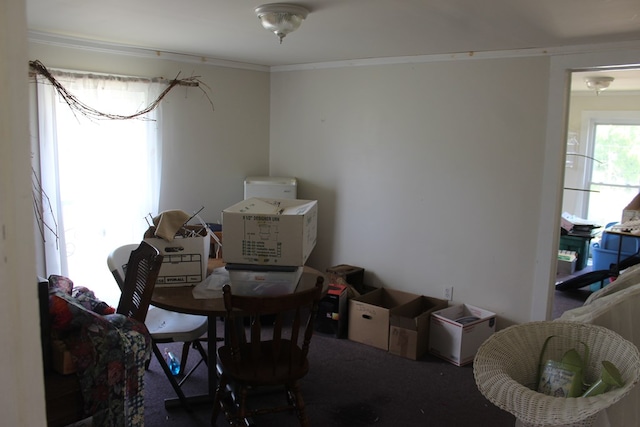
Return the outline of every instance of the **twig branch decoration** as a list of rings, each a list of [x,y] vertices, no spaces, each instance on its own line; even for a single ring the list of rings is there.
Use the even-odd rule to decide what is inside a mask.
[[[44,190],[36,172],[32,166],[32,183],[33,189],[32,189],[34,213],[36,217],[38,226],[43,242],[46,242],[45,232],[45,228],[51,232],[55,238],[56,244],[56,248],[58,248],[59,242],[58,225],[55,219],[55,214],[52,209],[50,199]],[[52,219],[53,224],[51,227],[45,220],[45,211],[48,211],[48,213]]]
[[[84,116],[95,119],[126,120],[140,118],[156,108],[167,94],[176,86],[182,86],[197,87],[202,91],[213,108],[213,104],[207,92],[204,88],[211,89],[198,78],[200,77],[195,76],[184,78],[178,78],[179,76],[167,82],[167,88],[153,101],[145,108],[129,115],[122,115],[102,112],[84,103],[68,91],[39,60],[29,61],[30,70],[44,77],[54,88],[59,95],[74,112],[78,112]]]
[[[137,119],[145,119],[145,115],[158,107],[163,98],[176,86],[197,87],[203,92],[214,110],[213,104],[209,95],[210,88],[195,76],[180,79],[177,75],[174,80],[156,79],[150,79],[151,82],[165,81],[167,86],[161,94],[145,108],[129,115],[122,115],[102,112],[88,105],[81,101],[67,90],[39,60],[29,61],[30,72],[44,77],[52,86],[69,107],[74,114],[78,113],[90,119],[124,120]],[[45,234],[48,229],[53,235],[58,249],[60,236],[56,219],[49,198],[43,189],[37,173],[33,169],[33,207],[39,231],[44,242],[46,242]],[[44,216],[51,216],[52,226],[47,223]]]

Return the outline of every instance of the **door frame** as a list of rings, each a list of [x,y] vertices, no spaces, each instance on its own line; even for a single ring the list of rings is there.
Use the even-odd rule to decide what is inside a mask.
[[[538,227],[538,239],[536,249],[536,260],[534,268],[530,317],[532,321],[539,320],[550,320],[552,312],[555,288],[556,267],[563,193],[564,173],[566,157],[566,136],[568,119],[571,72],[597,68],[640,67],[640,42],[633,42],[617,49],[602,46],[602,51],[593,50],[589,53],[581,53],[551,56],[550,63],[546,135],[544,149],[544,158]]]

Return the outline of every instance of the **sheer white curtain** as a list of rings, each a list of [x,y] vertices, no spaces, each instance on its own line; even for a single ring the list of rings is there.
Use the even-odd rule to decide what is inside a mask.
[[[147,227],[146,216],[157,214],[159,197],[161,154],[161,136],[159,132],[159,107],[141,119],[120,120],[90,119],[70,108],[47,81],[39,78],[37,83],[39,151],[41,185],[49,201],[45,201],[43,221],[50,226],[57,224],[58,239],[45,226],[44,245],[47,275],[60,274],[71,278],[76,286],[85,286],[93,290],[98,297],[113,305],[117,304],[120,292],[106,264],[107,255],[119,245],[140,242]],[[56,75],[57,80],[81,102],[101,112],[122,115],[130,115],[146,107],[163,89],[164,85],[136,79],[88,76],[66,73]]]

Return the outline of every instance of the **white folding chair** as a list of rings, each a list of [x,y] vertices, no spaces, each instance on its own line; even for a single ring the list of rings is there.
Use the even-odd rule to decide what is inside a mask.
[[[150,305],[146,316],[145,324],[155,344],[162,343],[183,342],[180,373],[183,377],[177,382],[164,359],[155,352],[158,360],[184,407],[188,406],[184,394],[181,389],[182,384],[203,361],[207,364],[207,354],[202,346],[200,338],[207,332],[208,320],[206,316],[193,315],[170,311]],[[131,252],[138,247],[137,243],[117,248],[109,254],[107,261],[108,266],[121,290],[123,289],[126,268]],[[201,354],[201,359],[188,373],[184,373],[190,345],[194,347]]]

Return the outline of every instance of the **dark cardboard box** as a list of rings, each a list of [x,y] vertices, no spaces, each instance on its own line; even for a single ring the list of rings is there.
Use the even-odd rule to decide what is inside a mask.
[[[333,283],[336,278],[341,278],[348,284],[352,286],[360,293],[365,293],[363,288],[364,288],[363,282],[364,280],[364,269],[360,267],[353,266],[345,264],[341,264],[336,266],[331,267],[326,270],[329,275]]]
[[[337,338],[346,338],[348,319],[348,311],[347,286],[340,284],[329,284],[327,295],[319,302],[318,311],[315,323],[315,330],[321,333],[333,335]]]

